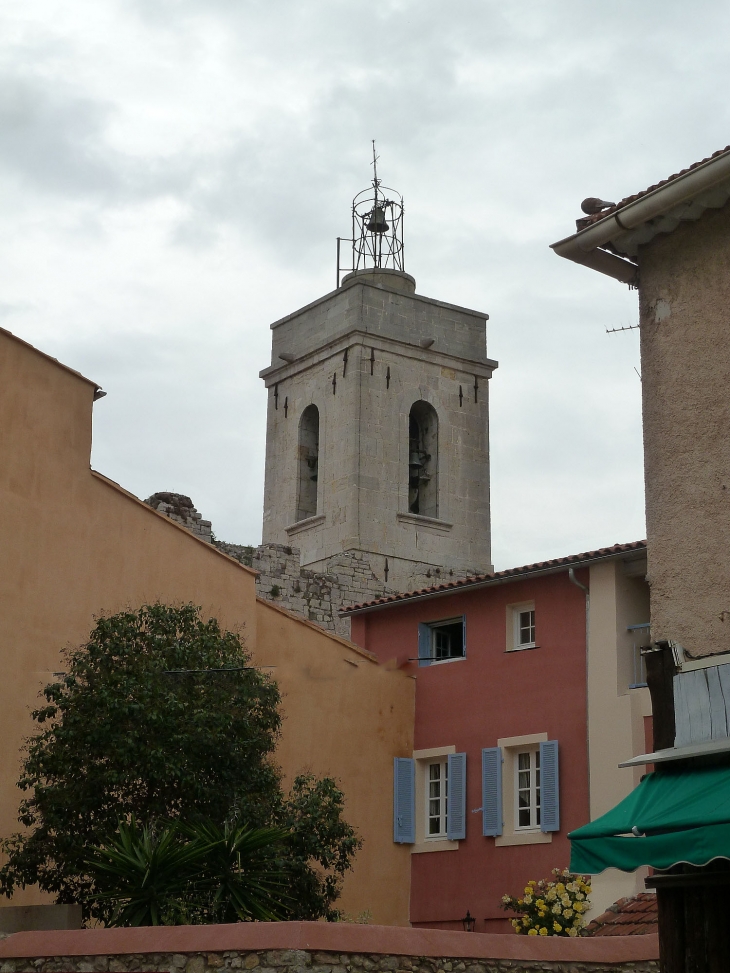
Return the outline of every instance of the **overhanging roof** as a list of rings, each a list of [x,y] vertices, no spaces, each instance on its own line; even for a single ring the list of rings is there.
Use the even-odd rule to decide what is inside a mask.
[[[641,246],[651,241],[656,235],[671,232],[683,222],[698,220],[707,209],[723,207],[730,197],[730,145],[723,149],[639,193],[629,196],[614,206],[594,216],[578,221],[578,232],[550,246],[558,255],[583,264],[626,283],[637,283],[638,265],[630,258],[635,258]]]

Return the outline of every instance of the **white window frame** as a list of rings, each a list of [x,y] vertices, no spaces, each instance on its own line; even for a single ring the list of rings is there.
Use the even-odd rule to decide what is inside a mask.
[[[532,601],[508,606],[507,607],[508,616],[507,621],[507,651],[521,651],[536,648],[536,624],[535,603]],[[532,612],[531,627],[532,640],[527,642],[520,642],[522,630],[521,617],[526,612]]]
[[[438,665],[460,661],[466,658],[465,620],[464,615],[432,622],[426,623],[431,631],[431,665]],[[436,638],[438,630],[447,626],[451,626],[456,624],[461,624],[462,628],[462,654],[438,658],[436,656]]]
[[[448,825],[448,756],[444,759],[432,759],[426,762],[424,779],[425,819],[425,841],[442,840],[447,839]],[[438,817],[440,826],[438,832],[431,832],[431,822],[433,817]],[[439,775],[438,780],[432,780],[432,768],[438,768]],[[437,815],[433,814],[432,802],[438,801],[439,807]],[[433,793],[437,789],[439,794],[434,798]],[[438,783],[438,788],[433,787]]]
[[[428,788],[429,766],[435,763],[448,763],[448,755],[456,753],[456,747],[453,745],[442,747],[425,749],[412,751],[415,762],[415,780],[416,842],[410,846],[412,854],[437,852],[458,850],[460,841],[448,839],[445,832],[439,836],[428,836]]]
[[[503,761],[502,768],[502,809],[503,833],[495,837],[495,847],[549,843],[553,841],[553,832],[541,832],[539,825],[532,828],[518,828],[517,771],[519,753],[539,748],[540,742],[547,742],[549,735],[545,732],[498,739],[497,744],[501,749]]]
[[[516,750],[514,754],[513,769],[514,813],[514,832],[540,831],[540,795],[541,791],[540,782],[540,749],[539,745]],[[527,807],[530,819],[528,824],[520,823],[520,812],[526,808],[520,806],[520,795],[526,791],[529,797],[529,803]],[[521,766],[525,757],[529,758],[527,769]],[[524,774],[528,774],[527,787],[524,786]]]

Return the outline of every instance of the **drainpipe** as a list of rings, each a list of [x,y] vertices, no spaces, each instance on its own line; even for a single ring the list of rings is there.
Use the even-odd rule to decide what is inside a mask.
[[[592,821],[591,790],[590,732],[589,704],[589,666],[590,662],[589,651],[590,596],[589,587],[579,582],[575,576],[574,570],[571,566],[568,570],[569,581],[585,593],[585,609],[586,619],[585,623],[586,657],[586,743],[589,816]]]

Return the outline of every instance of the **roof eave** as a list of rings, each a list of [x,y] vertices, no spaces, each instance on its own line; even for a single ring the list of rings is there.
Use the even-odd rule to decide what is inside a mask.
[[[621,250],[634,231],[663,216],[682,204],[692,203],[698,196],[718,188],[725,182],[730,183],[730,148],[721,154],[678,176],[569,237],[550,245],[559,256],[584,264],[625,283],[636,284],[638,280],[638,266],[630,261],[601,249],[610,244],[617,245]],[[678,225],[683,217],[679,214],[674,225]],[[709,202],[705,208],[718,202]],[[696,214],[687,219],[697,219]]]
[[[644,546],[571,561],[566,559],[565,563],[557,564],[534,569],[519,570],[507,576],[493,576],[455,584],[442,590],[420,592],[412,594],[405,593],[399,597],[379,604],[370,604],[338,612],[338,617],[348,617],[358,614],[391,608],[403,604],[457,594],[467,591],[509,583],[529,577],[538,577],[567,571],[572,568],[581,568],[612,559],[633,560],[646,556],[646,544]]]

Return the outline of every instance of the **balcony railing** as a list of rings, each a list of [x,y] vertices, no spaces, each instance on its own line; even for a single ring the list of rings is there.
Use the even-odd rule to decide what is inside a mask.
[[[641,638],[642,634],[647,633],[650,627],[650,623],[640,623],[642,624],[631,625],[627,627],[627,631],[635,634],[632,649],[633,678],[629,686],[630,689],[647,687],[645,661],[640,651],[642,645],[646,640]]]

